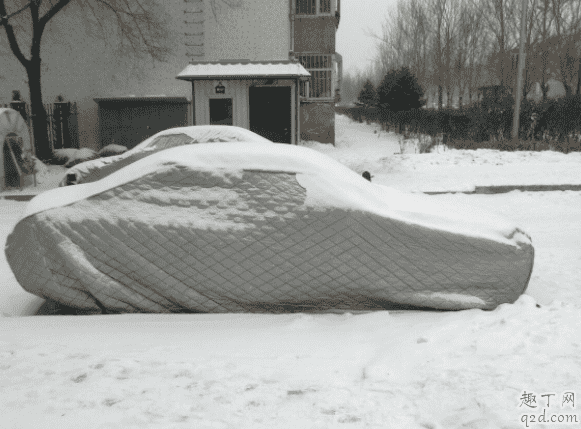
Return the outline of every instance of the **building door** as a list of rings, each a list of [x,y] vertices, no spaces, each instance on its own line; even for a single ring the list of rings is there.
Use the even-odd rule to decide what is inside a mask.
[[[217,99],[210,99],[210,125],[233,125],[232,98],[219,98]]]
[[[249,87],[249,116],[250,130],[274,142],[281,143],[291,143],[291,87]]]

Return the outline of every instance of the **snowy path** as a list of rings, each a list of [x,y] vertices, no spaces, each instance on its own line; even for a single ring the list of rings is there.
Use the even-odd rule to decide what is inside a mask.
[[[366,170],[372,174],[374,182],[406,191],[421,192],[435,192],[448,191],[452,192],[473,191],[476,186],[581,184],[581,152],[566,154],[551,151],[535,152],[518,151],[514,152],[506,152],[484,149],[474,151],[468,150],[447,150],[443,147],[439,147],[432,153],[416,154],[413,140],[407,141],[401,153],[400,137],[393,133],[382,132],[377,124],[366,125],[351,121],[347,117],[340,115],[336,117],[337,137],[336,147],[313,142],[306,142],[305,144],[330,156],[360,173]]]

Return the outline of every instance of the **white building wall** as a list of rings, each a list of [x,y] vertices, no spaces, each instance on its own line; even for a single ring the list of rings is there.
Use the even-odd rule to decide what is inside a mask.
[[[289,60],[290,40],[289,0],[240,0],[235,7],[220,6],[215,17],[208,0],[205,0],[204,41],[204,60],[209,61],[236,59],[244,59],[254,61],[281,60]]]
[[[233,106],[233,125],[245,128],[248,128],[248,88],[251,82],[250,80],[234,80],[230,81],[195,81],[195,103],[196,125],[210,124],[209,100],[212,98],[231,98]],[[215,94],[215,88],[219,82],[226,88],[224,94]]]
[[[106,43],[86,25],[87,9],[74,1],[48,24],[42,47],[43,72],[42,79],[44,102],[52,103],[57,95],[63,95],[67,101],[78,102],[80,146],[98,149],[98,132],[97,105],[92,99],[96,97],[160,95],[191,97],[191,84],[174,78],[192,60],[248,59],[253,60],[287,60],[290,46],[289,0],[237,0],[239,7],[229,8],[219,1],[215,18],[208,0],[157,0],[169,32],[169,44],[173,49],[165,62],[155,62],[148,58],[136,59],[117,54],[114,37]],[[30,100],[26,83],[26,74],[23,68],[11,54],[5,38],[0,38],[0,49],[9,52],[0,60],[3,78],[0,82],[0,103],[10,103],[11,90],[20,90],[26,102]],[[111,35],[116,34],[117,29],[112,25],[104,30]],[[194,57],[190,54],[201,51],[203,55]],[[24,42],[23,49],[28,49]]]

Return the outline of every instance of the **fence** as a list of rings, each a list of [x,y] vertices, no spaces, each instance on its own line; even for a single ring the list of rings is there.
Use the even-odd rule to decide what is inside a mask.
[[[68,148],[79,148],[77,109],[77,104],[68,102],[58,102],[51,104],[43,104],[47,115],[47,120],[46,125],[47,129],[48,143],[52,153],[55,149]],[[0,107],[7,107],[18,111],[30,125],[29,117],[31,113],[30,104],[18,101],[7,104],[0,105]]]

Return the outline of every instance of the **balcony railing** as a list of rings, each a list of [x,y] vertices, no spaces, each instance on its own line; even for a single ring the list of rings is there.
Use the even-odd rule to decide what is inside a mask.
[[[297,58],[301,65],[310,72],[311,76],[308,82],[304,82],[301,86],[300,91],[301,96],[310,99],[320,99],[324,98],[328,99],[334,97],[333,90],[333,64],[332,55],[320,54],[314,54],[298,54]]]
[[[334,14],[333,5],[336,2],[332,0],[296,0],[296,8],[295,13],[299,15],[327,15]]]

